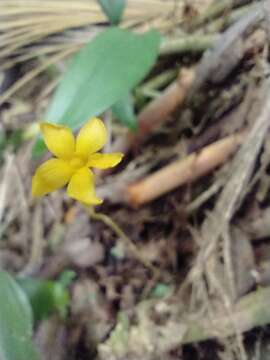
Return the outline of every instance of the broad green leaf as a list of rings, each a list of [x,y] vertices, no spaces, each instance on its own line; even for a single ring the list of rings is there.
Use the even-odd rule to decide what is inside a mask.
[[[32,342],[32,332],[33,324],[31,307],[25,294],[21,288],[9,274],[3,271],[0,271],[0,295],[1,293],[0,302],[0,360],[38,360],[39,358],[38,354]]]
[[[120,122],[131,130],[136,130],[137,128],[137,119],[134,112],[134,108],[132,98],[130,94],[128,94],[123,98],[118,101],[112,106],[112,110],[113,114],[116,118]]]
[[[49,317],[55,310],[59,312],[61,316],[66,316],[67,308],[70,302],[69,294],[66,288],[61,282],[57,281],[42,280],[29,278],[20,278],[15,279],[27,295],[31,303],[34,315],[35,322]]]
[[[126,2],[125,0],[98,0],[99,3],[103,11],[108,18],[111,24],[116,25],[120,22],[123,14]]]
[[[117,28],[110,28],[100,34],[83,48],[75,57],[74,60],[68,69],[55,94],[53,100],[45,117],[46,121],[64,124],[74,129],[80,126],[90,118],[100,114],[126,95],[130,90],[142,80],[149,71],[155,62],[158,53],[160,38],[159,34],[153,30],[141,35]],[[39,155],[42,149],[39,144],[34,150],[34,155]]]

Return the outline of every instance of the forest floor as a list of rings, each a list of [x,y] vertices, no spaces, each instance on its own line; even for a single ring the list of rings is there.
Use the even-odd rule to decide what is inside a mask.
[[[97,193],[106,200],[90,217],[81,205],[68,199],[64,191],[58,191],[37,202],[31,197],[31,177],[40,160],[33,160],[31,154],[34,141],[31,131],[42,117],[51,98],[59,76],[65,69],[65,59],[57,61],[47,69],[45,65],[50,54],[37,55],[23,61],[19,57],[48,45],[52,37],[58,36],[60,43],[69,40],[71,52],[78,48],[76,31],[68,23],[64,30],[24,45],[21,51],[12,53],[12,48],[1,55],[3,80],[0,89],[1,112],[0,117],[0,267],[14,273],[42,279],[57,279],[64,270],[72,270],[76,274],[70,286],[71,301],[68,316],[64,320],[55,315],[39,323],[35,329],[35,340],[42,352],[44,360],[54,359],[149,360],[266,359],[270,358],[269,338],[270,308],[270,144],[269,140],[270,112],[269,48],[270,10],[268,2],[232,1],[196,1],[179,6],[172,16],[176,1],[152,0],[145,9],[138,3],[138,31],[155,27],[168,38],[178,39],[164,45],[157,63],[149,76],[136,90],[144,103],[138,110],[139,132],[130,136],[124,127],[112,121],[110,111],[104,114],[105,123],[109,124],[112,140],[105,151],[122,150],[126,154],[123,163],[112,172],[97,173]],[[78,29],[89,35],[101,20],[94,18],[91,24]],[[127,25],[133,13],[127,9]],[[155,16],[151,15],[150,3],[156,9]],[[88,2],[79,0],[77,7]]]

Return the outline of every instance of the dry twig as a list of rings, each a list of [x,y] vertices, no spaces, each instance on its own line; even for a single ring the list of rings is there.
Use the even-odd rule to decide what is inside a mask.
[[[219,165],[225,162],[228,158],[237,148],[242,142],[244,138],[244,133],[238,133],[218,141],[206,147],[198,153],[195,152],[183,159],[176,161],[152,174],[140,181],[127,187],[127,200],[131,205],[136,206],[141,205],[154,199],[174,189],[179,186],[189,182],[191,182],[206,174]]]

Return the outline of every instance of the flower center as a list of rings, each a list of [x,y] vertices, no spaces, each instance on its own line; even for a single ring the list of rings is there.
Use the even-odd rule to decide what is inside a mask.
[[[82,159],[82,158],[78,156],[74,156],[70,161],[70,165],[74,168],[77,169],[83,167],[85,163],[84,159]]]

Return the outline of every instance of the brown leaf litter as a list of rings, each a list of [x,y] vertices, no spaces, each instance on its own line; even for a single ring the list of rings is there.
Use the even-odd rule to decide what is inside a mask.
[[[77,275],[70,289],[72,298],[69,317],[64,323],[55,317],[40,323],[35,333],[36,341],[46,360],[53,354],[55,359],[77,359],[92,356],[100,360],[143,359],[192,359],[209,359],[209,351],[216,358],[248,359],[251,355],[250,349],[261,340],[254,329],[269,324],[270,247],[269,206],[269,158],[270,95],[267,32],[267,3],[243,4],[248,1],[220,2],[220,8],[211,5],[206,11],[196,11],[197,7],[185,9],[186,19],[181,25],[181,31],[191,31],[194,36],[215,29],[215,43],[201,58],[193,54],[167,56],[169,65],[175,69],[175,60],[182,64],[179,76],[161,90],[158,97],[149,101],[139,114],[140,130],[135,136],[126,133],[116,125],[112,126],[113,148],[122,147],[126,152],[125,160],[115,173],[98,173],[98,193],[107,200],[89,216],[80,205],[74,204],[61,190],[38,202],[33,201],[30,194],[31,174],[36,165],[30,157],[31,144],[25,142],[16,152],[11,146],[5,149],[0,171],[0,267],[16,273],[43,278],[56,278],[65,269],[73,269]],[[19,126],[24,130],[41,114],[55,85],[45,75],[31,83],[31,97],[12,97],[0,116],[6,135]],[[165,19],[157,12],[154,18],[143,24],[147,28],[154,23],[167,30]],[[129,27],[136,10],[133,2],[124,23]],[[263,342],[267,342],[267,333],[261,328],[265,337]],[[87,5],[81,0],[79,6]]]

